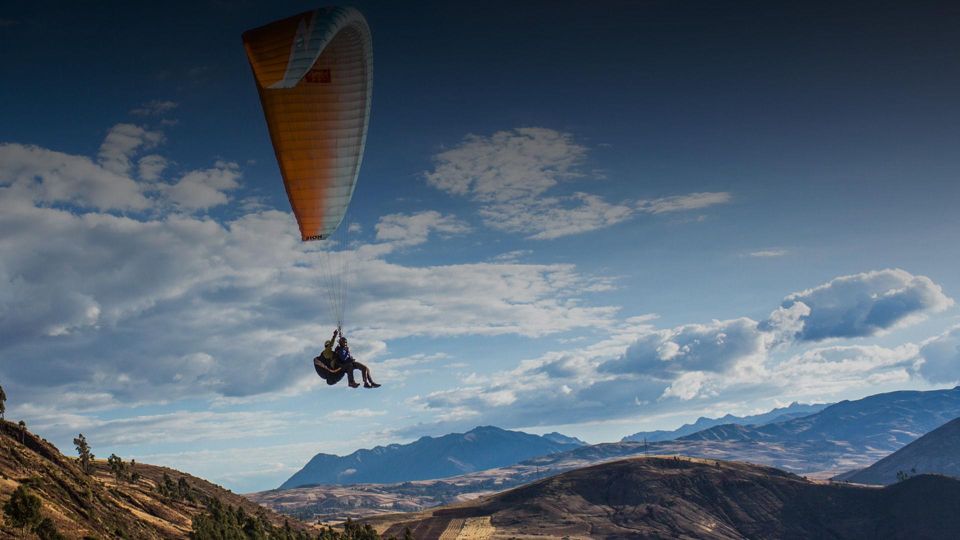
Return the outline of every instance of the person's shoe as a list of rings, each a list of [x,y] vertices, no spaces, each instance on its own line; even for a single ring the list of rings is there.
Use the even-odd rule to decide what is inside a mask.
[[[377,388],[381,386],[382,385],[375,383],[371,382],[369,383],[365,383],[364,386],[366,388]]]
[[[352,388],[356,388],[360,386],[360,384],[355,382],[351,383],[348,383],[348,385]]]

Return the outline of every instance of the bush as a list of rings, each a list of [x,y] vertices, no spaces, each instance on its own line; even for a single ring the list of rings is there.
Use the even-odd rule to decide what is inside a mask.
[[[44,518],[36,528],[35,531],[40,540],[66,540],[64,536],[57,530],[53,521],[49,518]]]
[[[23,529],[34,529],[41,521],[41,502],[39,498],[31,493],[27,488],[21,485],[13,493],[3,508],[4,513],[7,517],[11,525]]]

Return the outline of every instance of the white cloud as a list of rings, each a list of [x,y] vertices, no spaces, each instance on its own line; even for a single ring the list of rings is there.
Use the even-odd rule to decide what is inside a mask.
[[[733,197],[728,192],[699,192],[682,195],[665,197],[651,200],[644,200],[638,201],[637,206],[639,210],[646,213],[655,214],[695,210],[704,208],[715,205],[729,203]]]
[[[488,137],[468,135],[462,144],[453,149],[442,152],[434,157],[435,169],[425,175],[428,183],[446,192],[457,195],[469,195],[472,199],[484,202],[506,202],[539,196],[562,180],[579,177],[576,167],[586,155],[587,149],[574,141],[571,135],[544,128],[521,128],[511,131],[499,131]]]
[[[110,129],[99,150],[98,159],[103,168],[120,175],[128,175],[131,168],[131,157],[141,150],[154,147],[163,141],[163,134],[158,131],[151,131],[133,124],[122,123],[114,126]]]
[[[670,330],[661,330],[647,334],[628,347],[621,358],[605,363],[602,370],[612,373],[635,373],[667,379],[689,372],[708,372],[719,373],[726,372],[743,363],[762,363],[766,350],[766,341],[763,333],[758,330],[756,321],[746,318],[724,321],[714,321],[709,324],[692,324],[680,326]]]
[[[377,240],[384,242],[390,242],[406,246],[416,245],[424,243],[430,234],[437,233],[444,235],[452,235],[465,233],[470,230],[468,225],[459,220],[454,216],[446,216],[434,211],[424,211],[419,213],[409,214],[391,214],[381,217],[375,227]]]
[[[217,161],[214,167],[206,169],[190,171],[179,179],[176,183],[165,188],[165,193],[170,200],[180,207],[187,210],[204,210],[227,203],[229,199],[226,192],[237,189],[240,185],[239,180],[242,176],[238,164],[231,162]]]
[[[462,386],[416,398],[412,403],[439,414],[435,425],[419,425],[412,429],[459,429],[470,423],[494,422],[506,427],[566,424],[666,413],[689,407],[691,401],[720,408],[753,399],[828,399],[853,389],[906,384],[916,372],[931,382],[952,383],[960,379],[960,331],[954,330],[920,345],[908,343],[892,348],[870,345],[840,345],[811,348],[783,357],[788,347],[810,347],[802,332],[805,324],[818,309],[858,313],[871,310],[863,305],[900,297],[926,299],[918,304],[943,307],[951,303],[929,279],[898,270],[873,272],[837,278],[817,288],[789,295],[788,299],[810,299],[810,305],[797,301],[787,302],[762,323],[743,318],[659,329],[652,326],[653,317],[640,318],[622,327],[608,326],[618,336],[584,347],[548,353],[534,360],[522,361],[517,369],[498,375],[465,377]],[[882,326],[889,329],[903,319],[892,317]],[[837,294],[837,288],[853,288],[856,294]],[[455,418],[444,416],[456,410]],[[860,294],[865,287],[873,293]]]
[[[767,249],[765,250],[761,250],[749,252],[748,256],[756,258],[775,258],[785,256],[789,251],[782,249]]]
[[[162,173],[170,163],[163,156],[155,154],[151,154],[140,158],[138,165],[139,176],[142,180],[149,181],[155,181],[160,179]]]
[[[794,334],[796,339],[804,341],[817,341],[830,338],[847,338],[871,336],[921,319],[929,313],[940,312],[953,305],[953,300],[944,294],[941,287],[925,276],[916,276],[899,269],[888,269],[838,277],[817,287],[792,294],[786,297],[780,309],[772,317],[767,326],[775,325],[783,310],[793,310],[801,304],[806,307],[796,322],[802,323],[802,328]]]
[[[520,128],[514,130],[497,132],[490,136],[468,135],[461,144],[434,156],[434,169],[424,174],[428,184],[453,195],[464,196],[480,204],[479,212],[486,226],[502,231],[523,234],[532,239],[545,240],[606,228],[629,219],[638,212],[653,214],[694,210],[730,201],[729,193],[694,193],[644,201],[609,202],[595,194],[580,192],[565,195],[557,194],[557,189],[562,183],[586,177],[580,169],[587,155],[587,148],[576,142],[570,134],[543,128]]]
[[[507,232],[515,232],[527,234],[529,239],[544,240],[553,239],[608,227],[628,219],[632,216],[632,210],[628,205],[607,203],[601,197],[584,193],[576,193],[568,197],[552,197],[529,200],[520,199],[489,206],[482,207],[479,212],[489,227]]]
[[[135,181],[126,176],[107,169],[95,163],[87,157],[71,155],[37,147],[17,144],[0,144],[0,187],[3,191],[3,199],[9,202],[15,199],[22,199],[28,205],[32,202],[43,204],[71,204],[83,207],[104,210],[140,210],[149,206],[150,202]],[[16,207],[6,211],[19,211]]]
[[[935,383],[948,383],[953,384],[960,381],[960,327],[954,327],[946,332],[923,343],[919,353],[920,360],[916,369],[919,374],[928,381]]]
[[[5,388],[29,399],[86,411],[131,404],[175,401],[180,398],[242,400],[255,396],[304,392],[319,383],[308,362],[329,330],[321,300],[326,294],[319,270],[330,246],[300,243],[292,217],[286,212],[256,210],[226,222],[180,213],[164,203],[163,195],[191,209],[222,203],[242,172],[236,164],[219,162],[211,169],[189,172],[173,185],[161,180],[147,184],[156,198],[146,198],[135,181],[107,170],[87,158],[17,145],[2,145],[0,165],[0,227],[5,233],[0,241],[0,368]],[[351,246],[340,254],[352,263],[349,314],[358,352],[366,357],[383,353],[387,340],[417,335],[447,336],[516,334],[534,336],[609,325],[617,309],[581,303],[584,287],[603,287],[605,281],[582,275],[571,265],[498,262],[412,267],[389,262],[383,258],[411,241],[422,242],[431,234],[460,234],[468,227],[450,216],[426,213],[388,216],[377,230],[382,243]],[[150,210],[129,218],[90,210],[83,214],[49,205],[56,202],[111,208],[136,206]]]
[[[878,346],[837,346],[814,348],[795,355],[775,366],[771,371],[771,383],[784,387],[796,394],[822,395],[858,387],[875,384],[879,378],[889,381],[891,377],[905,383],[909,378],[908,370],[916,358],[918,347],[913,344],[906,344],[892,349]]]

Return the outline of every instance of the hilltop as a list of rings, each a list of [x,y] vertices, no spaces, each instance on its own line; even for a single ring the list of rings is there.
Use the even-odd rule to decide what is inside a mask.
[[[960,417],[930,432],[890,455],[880,460],[867,468],[839,475],[836,479],[859,483],[887,485],[898,481],[902,475],[939,474],[960,478]]]
[[[145,539],[188,538],[194,518],[207,512],[207,502],[215,500],[221,505],[242,508],[247,516],[259,516],[272,525],[282,527],[288,523],[294,531],[306,530],[307,526],[290,518],[275,513],[221,487],[196,477],[169,468],[137,463],[133,470],[139,477],[136,482],[115,480],[105,459],[93,461],[91,475],[83,472],[75,459],[66,457],[52,444],[8,421],[0,421],[0,501],[6,502],[19,486],[26,486],[29,491],[41,499],[43,516],[52,520],[59,532],[68,538],[130,538]],[[20,534],[6,525],[0,528],[0,538],[21,538]]]
[[[674,457],[649,457],[624,460],[575,470],[479,500],[411,515],[383,516],[368,521],[389,536],[409,527],[420,540],[461,537],[480,538],[530,537],[547,538],[678,538],[732,539],[755,538],[824,538],[849,539],[902,538],[956,538],[960,533],[960,515],[954,511],[960,504],[960,481],[938,476],[919,476],[883,489],[851,485],[818,483],[772,468],[747,464]]]

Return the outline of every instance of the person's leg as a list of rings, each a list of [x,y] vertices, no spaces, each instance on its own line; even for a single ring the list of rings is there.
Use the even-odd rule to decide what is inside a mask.
[[[355,388],[360,385],[355,381],[354,373],[353,372],[357,367],[355,362],[348,362],[342,365],[343,370],[347,373],[348,383],[349,386]]]
[[[363,378],[365,387],[376,387],[381,386],[374,382],[370,371],[366,366],[358,362],[353,362],[361,371]]]

